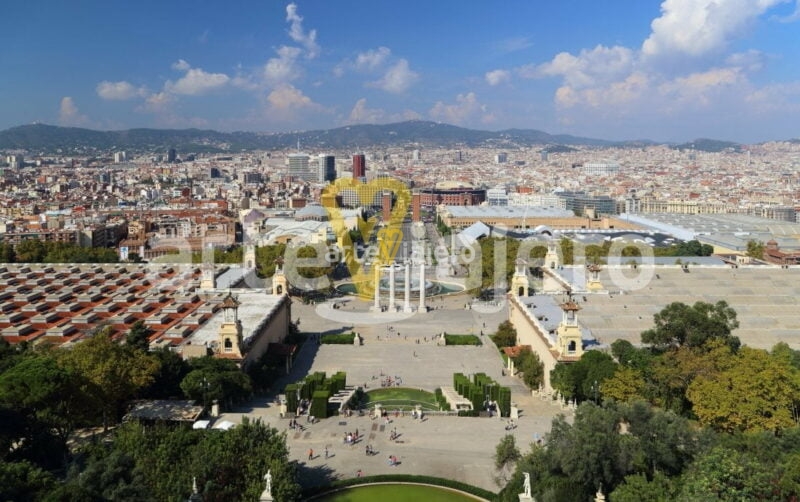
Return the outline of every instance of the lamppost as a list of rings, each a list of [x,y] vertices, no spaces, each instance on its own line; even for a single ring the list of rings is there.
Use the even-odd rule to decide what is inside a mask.
[[[203,407],[203,411],[206,412],[207,406],[207,393],[209,385],[209,383],[206,377],[203,377],[202,383],[203,391],[203,401],[204,405]]]

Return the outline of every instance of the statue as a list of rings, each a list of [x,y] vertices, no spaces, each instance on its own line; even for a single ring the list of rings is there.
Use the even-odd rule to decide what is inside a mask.
[[[271,469],[269,469],[264,477],[266,484],[265,493],[270,497],[272,496],[271,491],[272,477],[271,473]]]
[[[524,496],[527,497],[531,497],[531,488],[530,475],[527,471],[524,474]]]

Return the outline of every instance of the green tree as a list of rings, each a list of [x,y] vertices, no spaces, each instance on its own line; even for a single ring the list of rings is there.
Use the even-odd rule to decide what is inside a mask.
[[[613,375],[609,378],[604,380],[600,385],[600,390],[604,398],[608,398],[623,402],[628,401],[645,399],[645,393],[646,385],[641,371],[633,368],[620,365],[616,369]]]
[[[144,352],[149,352],[149,338],[153,333],[151,329],[147,326],[143,320],[137,320],[131,327],[126,337],[126,345],[134,349]]]
[[[152,383],[141,391],[142,397],[154,399],[161,399],[183,397],[183,393],[180,384],[190,370],[190,366],[180,355],[173,351],[168,347],[164,347],[149,353],[158,363],[158,371],[154,374]]]
[[[765,246],[763,242],[751,239],[747,241],[746,248],[746,256],[757,259],[761,260],[764,256]]]
[[[146,387],[152,382],[155,374],[158,370],[158,362],[152,357],[139,351],[133,351],[117,343],[110,338],[108,330],[104,330],[77,344],[72,348],[59,354],[60,363],[69,371],[81,375],[87,383],[86,391],[95,398],[101,410],[104,428],[108,427],[109,421],[118,419],[125,401],[135,396],[137,392]]]
[[[738,352],[734,365],[717,375],[697,377],[688,387],[686,394],[693,405],[693,410],[702,424],[727,432],[742,431],[770,431],[777,432],[797,425],[793,412],[800,399],[800,372],[784,359],[775,357],[763,350],[744,347]]]
[[[0,263],[14,263],[16,260],[16,255],[14,250],[14,246],[10,243],[0,242]]]
[[[609,499],[613,502],[669,502],[673,500],[676,495],[676,488],[672,479],[660,473],[656,473],[651,481],[643,474],[633,474],[625,477],[623,483],[616,488],[610,495]]]
[[[190,363],[191,371],[185,376],[180,385],[185,396],[190,399],[207,404],[215,400],[227,405],[249,398],[252,392],[252,384],[248,375],[242,372],[233,361],[206,356],[206,357],[192,359]]]
[[[775,475],[771,465],[761,462],[750,454],[722,447],[716,447],[697,459],[683,477],[683,487],[677,499],[682,502],[707,501],[739,502],[745,500],[776,501],[781,500],[779,493],[775,488]]]
[[[514,463],[519,459],[521,455],[519,450],[516,445],[515,437],[512,435],[504,435],[496,447],[496,451],[494,456],[495,466],[496,469],[501,470]]]
[[[609,354],[595,350],[585,352],[579,361],[572,363],[558,363],[551,373],[551,385],[563,396],[568,399],[575,398],[579,403],[589,399],[599,402],[603,398],[601,387],[603,382],[614,375],[617,365]]]
[[[523,372],[523,381],[529,389],[538,389],[542,383],[544,378],[544,365],[539,358],[537,354],[532,351],[529,347],[524,347],[514,359],[514,363],[518,371]]]
[[[492,339],[497,346],[499,348],[515,346],[517,338],[517,333],[516,329],[510,321],[506,320],[499,324],[496,333],[491,336]]]
[[[715,304],[696,302],[692,307],[680,302],[674,302],[668,305],[658,313],[654,315],[654,327],[641,333],[642,343],[647,343],[659,348],[666,348],[687,345],[691,347],[701,347],[709,338],[719,338],[725,340],[735,351],[740,345],[739,339],[731,334],[739,325],[735,311],[724,301],[719,301]]]
[[[46,255],[46,250],[43,242],[37,239],[26,239],[19,243],[14,249],[16,256],[17,262],[22,263],[41,263]]]
[[[55,479],[50,473],[28,462],[8,462],[0,461],[0,500],[7,501],[24,501],[41,500],[52,488],[55,484]]]
[[[81,375],[70,372],[59,366],[53,358],[46,355],[32,355],[24,358],[18,363],[0,375],[0,402],[17,410],[27,416],[34,418],[54,431],[65,445],[69,434],[80,424],[86,421],[86,410],[90,409],[89,398],[82,390]]]

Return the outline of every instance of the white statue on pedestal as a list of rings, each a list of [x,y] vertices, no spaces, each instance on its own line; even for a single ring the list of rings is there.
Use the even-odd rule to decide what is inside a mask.
[[[531,488],[530,475],[527,471],[524,474],[524,486],[523,484],[524,492],[524,496],[529,497],[531,497]]]
[[[271,496],[271,489],[272,479],[271,470],[268,470],[264,478],[266,482],[266,486],[265,490],[268,495]]]

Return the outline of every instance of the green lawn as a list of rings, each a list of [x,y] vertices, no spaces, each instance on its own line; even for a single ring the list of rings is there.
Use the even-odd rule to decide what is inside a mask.
[[[371,390],[366,393],[367,399],[366,406],[372,408],[376,403],[380,403],[389,411],[396,409],[409,410],[414,409],[416,404],[420,404],[426,410],[438,410],[439,408],[433,393],[417,389],[398,387],[388,387]]]
[[[322,502],[417,502],[421,501],[430,502],[461,502],[474,501],[475,499],[459,493],[435,487],[414,485],[377,485],[352,488],[318,499]]]

